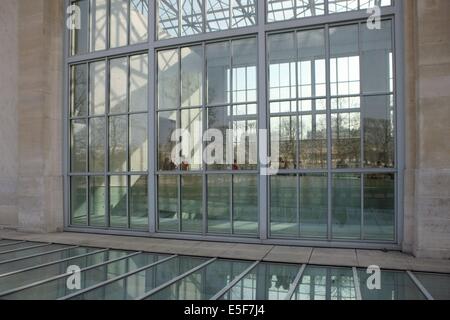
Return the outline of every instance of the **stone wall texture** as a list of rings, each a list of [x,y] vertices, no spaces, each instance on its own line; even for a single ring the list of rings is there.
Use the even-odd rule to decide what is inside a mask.
[[[411,26],[415,31],[415,65],[416,81],[415,93],[416,97],[415,134],[415,177],[414,181],[415,237],[413,252],[418,256],[444,258],[450,258],[450,0],[421,0],[416,2],[415,24]]]
[[[62,0],[0,0],[0,99],[2,115],[0,119],[0,226],[8,226],[28,231],[47,232],[61,230],[63,226],[62,133],[63,59],[64,8]],[[404,17],[405,33],[398,39],[404,39],[405,55],[404,59],[405,99],[405,177],[404,214],[403,251],[423,257],[450,258],[450,0],[404,0]]]
[[[17,23],[17,0],[2,0],[0,3],[0,104],[0,214],[0,225],[12,227],[17,227],[18,221],[17,193],[18,173],[18,163],[17,110],[18,64]]]
[[[24,231],[46,232],[60,230],[63,226],[62,139],[63,49],[64,15],[63,0],[1,0],[0,7],[1,68],[0,95],[2,102],[6,101],[7,118],[0,117],[1,125],[0,152],[0,226],[11,226]]]

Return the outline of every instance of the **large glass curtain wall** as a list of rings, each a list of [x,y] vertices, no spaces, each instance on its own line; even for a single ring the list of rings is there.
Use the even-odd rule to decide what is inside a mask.
[[[399,7],[391,1],[337,0],[296,1],[274,0],[261,1],[209,0],[80,0],[66,2],[79,8],[79,27],[68,32],[67,71],[69,80],[67,94],[67,151],[68,227],[204,236],[273,239],[286,241],[303,240],[397,243],[399,220],[398,200],[399,182],[396,57],[394,36]],[[275,173],[266,177],[259,154],[262,141],[259,129],[267,129],[272,158],[269,165]],[[381,6],[382,18],[379,29],[369,25],[367,7]],[[223,154],[218,154],[209,148],[211,142],[223,144]],[[317,16],[323,16],[324,22],[317,25]],[[177,136],[183,131],[190,135]]]

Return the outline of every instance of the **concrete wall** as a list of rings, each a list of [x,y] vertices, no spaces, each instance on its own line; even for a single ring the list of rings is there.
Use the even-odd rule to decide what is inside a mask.
[[[17,20],[17,0],[2,0],[0,4],[0,37],[1,41],[0,50],[0,144],[0,226],[16,227],[18,223],[17,194],[18,171],[17,124],[17,112],[16,108],[17,98],[18,74],[18,69]]]
[[[1,101],[5,103],[6,117],[2,113],[0,130],[1,134],[0,145],[1,158],[0,175],[0,226],[16,226],[19,230],[43,232],[61,230],[63,225],[62,140],[63,49],[64,15],[63,0],[2,0],[0,4],[1,60],[0,69],[2,77],[0,88]]]
[[[414,197],[415,217],[414,235],[415,239],[414,252],[417,256],[427,257],[450,258],[450,0],[420,0],[415,2],[417,6],[414,27],[415,31],[416,65],[416,85],[415,92],[416,96],[415,143],[416,156]],[[412,131],[413,123],[408,128]]]

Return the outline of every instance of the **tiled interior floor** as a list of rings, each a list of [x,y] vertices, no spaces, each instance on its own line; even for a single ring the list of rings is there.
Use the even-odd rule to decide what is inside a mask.
[[[66,233],[39,235],[0,230],[0,276],[0,299],[138,299],[165,300],[170,299],[185,300],[225,299],[238,300],[359,300],[397,300],[450,299],[450,276],[445,269],[449,261],[415,259],[395,252],[387,253],[376,251],[364,253],[362,263],[359,250],[297,248],[287,247],[194,242],[154,239]],[[380,289],[371,290],[367,285],[369,276],[363,263],[371,261],[382,267]],[[81,268],[80,288],[67,287],[73,279],[68,272],[71,265]],[[414,263],[424,270],[413,270]],[[133,251],[130,246],[134,238]],[[430,273],[439,269],[441,273]],[[396,264],[396,269],[388,266]]]

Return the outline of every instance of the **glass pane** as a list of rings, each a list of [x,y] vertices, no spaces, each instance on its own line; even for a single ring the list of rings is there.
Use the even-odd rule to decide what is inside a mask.
[[[159,170],[170,171],[176,170],[177,168],[176,164],[172,160],[172,152],[175,148],[176,144],[179,140],[172,140],[172,136],[178,128],[177,112],[160,112],[158,115],[158,166]]]
[[[91,51],[98,51],[107,49],[107,12],[108,0],[91,0],[90,25],[91,23],[90,32],[90,45]]]
[[[295,46],[295,32],[286,33],[270,35],[268,39],[269,63],[270,63],[269,72],[270,99],[272,100],[296,98],[296,68],[297,54]]]
[[[221,42],[219,43],[214,43],[206,45],[207,73],[208,99],[208,105],[226,104],[230,102],[230,62],[231,51],[229,42]]]
[[[335,13],[351,11],[358,10],[358,1],[360,0],[329,0],[329,13]]]
[[[141,229],[145,230],[148,229],[148,181],[147,176],[130,176],[130,209],[131,229]]]
[[[330,52],[331,56],[330,63],[331,96],[342,95],[351,95],[360,94],[360,68],[359,47],[358,38],[359,40],[358,25],[350,25],[338,27],[330,28]]]
[[[128,228],[127,203],[128,202],[127,195],[127,176],[111,176],[110,179],[109,193],[110,209],[110,226],[114,228]]]
[[[75,257],[74,255],[68,256],[73,258],[69,260],[37,268],[34,268],[30,270],[21,272],[6,276],[0,277],[0,287],[3,292],[43,280],[66,273],[69,266],[75,265],[84,268],[91,266],[110,260],[118,258],[130,253],[131,252],[110,250],[108,251],[94,254],[82,257]],[[66,289],[66,285],[63,285],[63,289]],[[17,299],[21,299],[21,297],[17,297]],[[40,296],[37,296],[36,299]]]
[[[232,28],[248,27],[256,24],[256,7],[255,0],[242,0],[240,1],[231,1],[233,18],[232,21]]]
[[[232,175],[208,175],[208,184],[207,188],[208,192],[208,233],[231,234],[231,187]]]
[[[270,178],[270,207],[271,235],[273,236],[288,237],[298,237],[299,233],[297,202],[297,175],[283,175],[281,176],[274,176]]]
[[[55,263],[60,260],[73,258],[74,257],[92,252],[99,249],[91,248],[80,247],[78,248],[73,248],[51,253],[47,253],[39,256],[22,259],[15,261],[0,264],[0,272],[1,278],[5,277],[5,274],[39,266],[45,264]],[[0,279],[0,287],[4,290],[3,284]]]
[[[89,92],[89,109],[90,115],[94,115],[105,114],[106,94],[106,61],[99,61],[101,62],[91,63],[89,66],[90,77]]]
[[[392,1],[390,0],[360,0],[360,9],[363,9],[372,8],[376,5],[381,6],[390,6],[392,5]]]
[[[339,268],[317,267],[308,266],[304,272],[300,283],[294,292],[292,300],[331,300],[335,301],[348,300],[356,300],[356,293],[354,285],[353,272],[351,268]]]
[[[75,120],[71,122],[71,172],[87,172],[87,151],[88,147],[87,143],[88,138],[87,121],[85,120]]]
[[[181,107],[197,107],[203,105],[203,66],[204,62],[203,53],[203,46],[196,46],[192,47],[181,48]]]
[[[258,152],[257,139],[257,125],[256,114],[247,114],[251,109],[246,105],[242,111],[240,106],[235,106],[233,112],[233,146],[234,150],[233,170],[256,170],[258,161],[257,156]]]
[[[206,300],[210,299],[238,276],[247,268],[250,266],[250,262],[244,262],[225,260],[218,260],[196,272],[166,288],[158,292],[150,297],[151,300]]]
[[[189,137],[186,137],[188,141],[183,140],[185,137],[182,138],[183,144],[189,150],[183,150],[181,166],[181,170],[185,171],[196,170],[200,170],[202,167],[202,156],[203,150],[202,146],[203,132],[202,109],[191,109],[187,110],[181,110],[181,127],[185,132],[189,134]]]
[[[369,29],[366,24],[361,25],[361,48],[362,88],[364,93],[384,93],[392,92],[394,88],[393,89],[392,40],[392,21],[381,21],[381,29]]]
[[[298,54],[298,82],[299,98],[307,98],[321,96],[326,96],[326,79],[325,56],[325,34],[323,29],[319,29],[317,30],[312,30],[297,32]]]
[[[128,83],[128,58],[120,58],[118,59],[114,59],[110,61],[110,113],[123,113],[128,111],[127,103]]]
[[[105,209],[106,185],[104,177],[89,177],[89,203],[90,225],[95,226],[104,227],[106,223],[105,214],[106,210]]]
[[[148,0],[131,0],[130,3],[130,44],[134,44],[139,43],[146,42],[148,37],[148,16],[149,4]]]
[[[229,29],[230,25],[230,7],[229,9],[230,1],[228,0],[208,0],[206,3],[207,32],[211,32],[225,30]]]
[[[181,3],[182,16],[181,18],[182,24],[181,29],[181,36],[187,36],[202,33],[203,25],[202,5],[202,1],[183,0],[179,0]]]
[[[324,13],[324,0],[267,0],[268,6],[268,22],[283,21],[297,18],[312,17],[310,16],[323,15]]]
[[[281,21],[289,20],[295,18],[295,4],[296,0],[267,0],[268,22]]]
[[[450,300],[450,275],[446,274],[414,273],[414,274],[435,300]]]
[[[83,177],[72,177],[71,180],[71,225],[87,225],[87,216],[88,212],[87,197],[87,178]]]
[[[258,177],[255,175],[235,175],[233,178],[233,229],[235,234],[248,235],[257,235],[259,228],[258,201]]]
[[[204,159],[208,165],[208,170],[221,170],[230,169],[233,162],[233,146],[231,142],[232,138],[228,134],[227,130],[231,130],[232,123],[231,108],[229,107],[215,107],[207,109],[208,115],[208,132],[206,136],[211,143],[207,144],[205,152],[206,159]]]
[[[105,169],[105,148],[106,138],[105,140],[106,132],[105,120],[102,116],[102,118],[93,118],[89,120],[89,172],[103,172]]]
[[[301,18],[320,15],[323,15],[325,11],[324,0],[296,0],[296,18]]]
[[[364,238],[370,240],[395,241],[395,189],[395,174],[366,174],[364,178]]]
[[[8,251],[16,250],[20,250],[40,245],[44,245],[46,243],[34,242],[21,242],[23,243],[18,243],[6,245],[7,246],[0,247],[0,254],[7,254]]]
[[[39,247],[26,249],[13,252],[5,253],[0,254],[0,264],[1,264],[9,260],[18,259],[38,254],[44,254],[54,250],[58,250],[63,249],[69,247],[65,245],[52,244]]]
[[[406,272],[382,271],[380,280],[382,285],[380,290],[369,290],[366,284],[373,282],[368,278],[373,275],[365,272],[367,271],[359,268],[358,273],[361,285],[361,294],[363,300],[404,300],[408,301],[413,300],[425,300],[425,298]]]
[[[261,263],[254,268],[240,281],[223,296],[222,299],[227,300],[284,300],[290,289],[293,284],[294,280],[298,273],[300,267],[293,265],[286,265],[266,263]]]
[[[176,37],[180,36],[179,27],[179,5],[178,7],[179,0],[157,0],[158,20],[158,39],[164,39]]]
[[[178,108],[180,104],[179,99],[180,92],[179,59],[178,50],[167,50],[158,52],[158,109],[169,109]]]
[[[81,281],[81,287],[76,289],[69,288],[67,285],[73,276],[65,276],[15,293],[10,295],[6,296],[6,300],[13,299],[17,299],[26,300],[30,299],[45,300],[54,300],[75,293],[79,291],[99,284],[106,281],[114,279],[126,273],[131,272],[151,264],[164,257],[165,256],[159,255],[142,253],[137,255],[113,262],[87,270],[81,272],[80,277],[85,281]]]
[[[341,169],[344,168],[357,168],[361,166],[361,121],[359,112],[349,112],[347,113],[331,114],[332,128],[332,151],[333,167]]]
[[[202,232],[203,218],[203,205],[202,201],[203,197],[203,184],[201,176],[185,176],[181,178],[181,220],[182,232],[189,232],[200,233]]]
[[[364,161],[365,167],[376,168],[395,168],[395,140],[394,113],[393,96],[373,96],[371,97],[364,97],[362,101],[364,112]]]
[[[392,2],[389,0],[359,0],[359,6],[358,4],[358,0],[329,0],[329,13],[338,13],[343,12],[354,11],[360,9],[364,9],[373,8],[375,5],[383,7],[384,6],[390,6]]]
[[[159,231],[166,231],[179,232],[178,202],[178,176],[158,176],[158,211],[159,227]]]
[[[146,115],[130,115],[130,122],[129,126],[130,136],[129,148],[130,164],[130,171],[145,172],[148,170],[148,132],[147,128],[148,120]]]
[[[232,41],[232,45],[233,55],[232,59],[233,63],[233,72],[232,76],[233,80],[232,85],[232,99],[233,103],[250,102],[256,102],[257,100],[257,42],[255,38],[248,39],[245,39]]]
[[[109,284],[76,297],[74,297],[74,300],[133,300],[141,297],[153,289],[194,268],[206,261],[206,259],[185,257],[177,257],[151,267],[120,280],[115,281]]]
[[[290,116],[284,117],[272,117],[270,122],[271,128],[271,138],[272,148],[278,148],[279,160],[278,161],[272,161],[272,167],[277,168],[282,170],[287,169],[296,169],[297,136],[297,122],[296,117]],[[272,149],[272,156],[274,151],[277,151]]]
[[[110,172],[128,172],[127,155],[127,134],[128,130],[127,125],[127,116],[118,116],[116,117],[110,117],[109,134],[109,157],[110,159],[109,164],[110,168]]]
[[[110,0],[110,47],[112,48],[124,46],[128,44],[128,0]]]
[[[310,115],[304,115],[299,117],[299,125],[300,129],[299,136],[299,146],[300,150],[299,159],[299,168],[306,168],[310,169],[325,168],[327,167],[327,123],[326,114],[314,114]]]
[[[88,105],[88,69],[86,64],[71,66],[71,95],[70,99],[71,103],[71,117],[81,117],[87,115]]]
[[[88,23],[89,15],[89,0],[81,0],[79,1],[75,1],[73,4],[78,7],[79,11],[75,11],[71,11],[71,21],[74,23],[79,21],[80,23],[79,28],[74,27],[71,31],[71,54],[76,55],[86,53],[88,52],[88,39],[89,21]],[[79,17],[75,16],[77,12],[79,12]]]
[[[148,55],[144,54],[130,57],[130,89],[129,104],[130,112],[147,111],[149,107],[148,104]]]
[[[336,174],[333,176],[332,207],[333,218],[332,233],[334,239],[361,239],[361,175],[357,174]]]
[[[328,208],[328,192],[327,188],[328,184],[326,174],[306,174],[304,175],[300,175],[300,191],[299,202],[300,236],[304,238],[324,238],[327,236]]]

